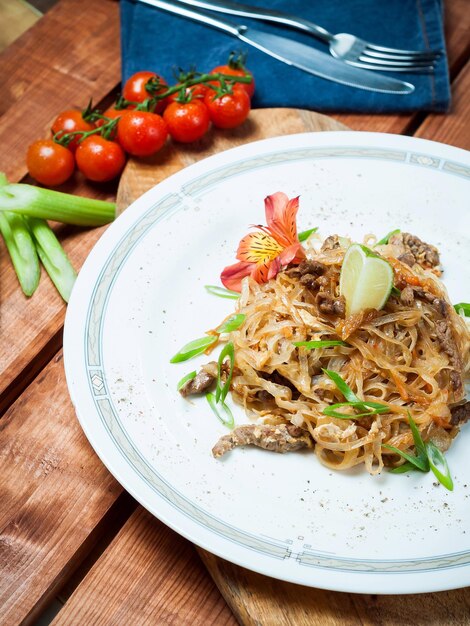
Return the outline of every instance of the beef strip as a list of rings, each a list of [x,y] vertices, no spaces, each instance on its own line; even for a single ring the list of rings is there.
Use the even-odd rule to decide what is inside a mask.
[[[299,265],[292,267],[287,270],[287,273],[292,276],[298,277],[301,283],[312,289],[318,289],[318,279],[326,272],[327,268],[324,264],[315,260],[304,260]]]
[[[282,453],[292,451],[296,451],[303,448],[313,448],[313,441],[309,433],[292,424],[281,424],[279,425],[245,425],[235,428],[231,433],[221,437],[212,449],[212,453],[215,458],[219,458],[229,451],[238,446],[253,445],[271,451]]]
[[[409,286],[407,286],[401,291],[400,298],[401,303],[405,305],[406,306],[410,307],[414,304],[415,296],[413,288]]]
[[[304,276],[310,274],[315,276],[319,276],[325,273],[326,269],[327,269],[326,265],[318,261],[314,260],[303,260],[298,266],[298,270],[301,276]]]
[[[416,260],[414,256],[411,252],[406,252],[398,256],[398,260],[404,263],[410,267],[414,267],[413,266],[416,262]]]
[[[190,395],[195,395],[203,393],[210,388],[213,383],[216,379],[218,374],[218,367],[217,362],[213,361],[203,365],[198,373],[194,378],[189,380],[183,385],[179,391],[182,396],[186,397]],[[221,371],[226,374],[229,372],[230,367],[228,363],[224,362],[221,367]]]
[[[319,285],[319,278],[323,278],[323,275],[327,269],[325,265],[319,262],[315,261],[305,261],[299,266],[300,276],[300,282],[311,289],[318,289]]]
[[[201,369],[195,378],[188,380],[179,390],[180,394],[185,397],[192,395],[200,394],[204,392],[212,385],[216,378],[207,372]]]
[[[339,236],[337,235],[332,235],[328,237],[327,237],[323,243],[321,249],[322,252],[326,252],[325,251],[337,249],[341,247],[339,240]]]
[[[345,300],[343,296],[337,297],[333,295],[326,292],[320,292],[317,296],[317,302],[319,309],[322,313],[329,314],[335,314],[341,317],[345,317]]]
[[[470,401],[466,401],[464,404],[458,405],[451,408],[451,419],[450,423],[455,426],[461,425],[467,422],[470,418]]]
[[[421,288],[411,286],[407,285],[402,291],[400,297],[401,302],[406,306],[412,306],[416,298],[429,302],[437,311],[441,316],[446,317],[448,316],[448,304],[444,299],[440,298],[429,292]]]
[[[449,377],[451,386],[454,391],[458,391],[462,389],[463,383],[461,374],[460,374],[462,366],[461,359],[448,319],[449,315],[449,305],[446,301],[423,289],[417,287],[407,286],[402,291],[400,297],[401,302],[406,306],[412,306],[416,298],[423,300],[431,304],[441,318],[436,321],[436,336],[443,352],[448,355],[450,365],[454,368],[450,373]]]
[[[461,358],[454,339],[449,323],[445,318],[437,321],[435,326],[437,339],[444,353],[448,355],[450,364],[454,369],[450,375],[450,380],[453,390],[457,391],[461,389],[463,385],[462,378],[459,373],[462,368]]]
[[[440,263],[439,253],[436,247],[428,244],[412,234],[404,232],[406,233],[402,233],[402,239],[404,244],[409,250],[416,260],[417,263],[423,266],[433,267],[431,268],[437,267]]]
[[[437,248],[423,241],[416,236],[409,233],[403,232],[390,237],[389,244],[403,245],[404,251],[397,259],[411,267],[416,263],[420,265],[424,268],[437,268],[440,263],[439,253]]]

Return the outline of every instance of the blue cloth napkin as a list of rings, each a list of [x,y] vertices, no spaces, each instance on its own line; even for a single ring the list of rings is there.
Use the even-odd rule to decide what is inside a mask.
[[[415,92],[407,95],[382,94],[345,86],[313,76],[283,63],[225,33],[192,21],[131,0],[121,0],[122,81],[137,71],[148,70],[157,72],[169,82],[174,82],[174,70],[179,67],[187,69],[194,64],[199,71],[209,71],[217,65],[224,64],[232,50],[247,52],[247,66],[255,76],[257,86],[252,107],[294,107],[322,111],[349,112],[371,112],[446,111],[450,104],[450,91],[446,53],[442,55],[432,75],[389,73],[395,77],[415,84]],[[249,4],[273,8],[309,19],[335,33],[349,32],[379,45],[411,49],[445,50],[442,6],[440,0],[319,0],[245,0]],[[304,33],[270,24],[212,12],[212,15],[238,24],[242,23],[300,41],[327,53],[327,47]]]

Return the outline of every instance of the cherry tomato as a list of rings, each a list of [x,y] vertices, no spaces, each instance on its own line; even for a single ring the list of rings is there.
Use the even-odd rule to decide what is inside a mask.
[[[134,102],[142,102],[153,95],[166,91],[167,87],[166,81],[156,73],[147,71],[140,71],[131,76],[126,82],[123,88],[122,94],[125,99]],[[155,94],[148,91],[147,92],[146,85],[151,78],[159,81],[162,87],[156,90]],[[165,106],[164,101],[162,101],[157,104],[155,111],[158,113],[162,111]]]
[[[52,140],[38,140],[29,146],[26,158],[26,162],[29,174],[39,182],[48,186],[56,186],[65,182],[72,174],[75,168],[75,161],[72,152],[68,149]]]
[[[76,110],[66,110],[59,114],[52,125],[51,130],[53,135],[59,132],[62,133],[57,137],[60,138],[63,134],[78,131],[82,131],[86,132],[95,128],[94,124],[88,122],[84,120],[80,111]],[[67,147],[73,152],[77,149],[79,140],[82,135],[76,135],[70,142]]]
[[[83,140],[79,145],[76,152],[76,159],[79,170],[83,173],[85,177],[93,181],[100,182],[108,181],[119,175],[124,167],[125,163],[125,156],[124,152],[119,144],[108,140],[99,135],[91,135]]]
[[[186,97],[187,96],[191,95],[192,100],[197,99],[203,99],[205,95],[208,90],[208,88],[205,84],[202,83],[186,88],[185,93]],[[179,91],[175,93],[170,95],[165,99],[165,104],[168,106],[172,102],[176,101],[179,95]]]
[[[103,115],[111,119],[115,119],[121,117],[130,111],[127,109],[122,109],[118,110],[113,105],[104,111]],[[98,119],[96,122],[96,126],[99,127],[103,126],[108,120]]]
[[[236,127],[243,123],[248,116],[251,108],[250,99],[245,90],[234,89],[233,93],[224,95],[219,97],[212,91],[207,93],[204,99],[204,102],[208,109],[211,120],[215,127],[228,129]]]
[[[148,156],[153,154],[162,148],[166,141],[168,134],[167,125],[161,116],[151,112],[131,110],[119,120],[117,138],[121,146],[130,154],[137,156]]]
[[[174,140],[184,143],[188,143],[200,139],[208,130],[210,123],[209,111],[204,103],[196,99],[186,103],[172,102],[165,110],[163,117],[168,126],[169,132]]]
[[[245,76],[246,74],[250,75],[252,79],[250,83],[234,83],[234,89],[240,89],[244,90],[251,99],[253,96],[255,89],[255,82],[252,73],[248,70],[242,66],[236,66],[228,64],[226,65],[219,66],[210,71],[211,74],[218,73],[234,76]],[[218,81],[215,81],[214,84],[219,85]]]

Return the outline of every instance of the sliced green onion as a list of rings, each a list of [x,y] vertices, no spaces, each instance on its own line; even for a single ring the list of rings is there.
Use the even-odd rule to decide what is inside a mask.
[[[213,285],[205,285],[206,291],[211,294],[220,297],[230,299],[237,299],[241,296],[239,293],[225,288]]]
[[[386,405],[372,401],[360,400],[339,374],[333,370],[321,369],[336,385],[347,401],[343,403],[337,403],[329,406],[322,410],[323,414],[341,419],[357,419],[361,417],[388,412],[390,408]],[[363,411],[362,413],[350,415],[336,411],[336,409],[346,406],[350,406]]]
[[[401,232],[401,230],[400,229],[396,229],[391,231],[376,243],[375,246],[380,245],[384,245],[388,244],[389,240],[392,236]]]
[[[330,405],[324,408],[322,412],[325,415],[342,419],[358,419],[365,416],[369,416],[378,414],[388,412],[389,408],[385,405],[373,402],[344,402]],[[335,410],[343,407],[351,407],[361,409],[365,412],[355,414],[348,414]],[[368,409],[369,407],[371,411],[364,411],[364,409]]]
[[[315,233],[318,229],[318,227],[315,227],[310,229],[303,231],[298,234],[298,238],[299,242],[303,242],[309,238],[311,234]]]
[[[401,290],[397,288],[394,286],[392,286],[391,293],[392,294],[399,297],[401,296]]]
[[[399,474],[405,473],[409,471],[417,471],[418,469],[415,465],[409,462],[405,462],[405,463],[401,465],[390,470],[390,473]]]
[[[55,286],[65,302],[69,301],[73,286],[75,282],[77,275],[65,252],[54,233],[45,220],[31,217],[26,219],[36,244],[37,252],[42,263]]]
[[[246,314],[235,314],[231,316],[215,330],[218,334],[229,333],[233,331],[238,329],[244,322],[246,318]]]
[[[441,484],[450,491],[453,491],[453,480],[445,457],[441,451],[431,442],[427,442],[426,445],[427,456],[429,460],[429,464],[432,471]]]
[[[218,371],[216,387],[216,402],[224,403],[226,397],[229,390],[233,374],[234,364],[235,359],[234,354],[234,346],[232,342],[228,342],[221,352],[218,359]],[[221,372],[223,362],[226,356],[228,356],[230,361],[230,370],[224,385],[221,384]]]
[[[111,222],[115,215],[115,204],[108,202],[73,195],[25,184],[8,184],[0,188],[0,211],[13,211],[24,215],[83,226],[98,226]]]
[[[381,446],[394,452],[422,471],[425,472],[429,471],[429,464],[426,457],[424,458],[417,456],[410,455],[396,447],[387,444],[383,444]]]
[[[177,391],[180,391],[185,384],[189,381],[195,378],[197,374],[196,370],[195,370],[187,374],[177,382]]]
[[[454,304],[454,308],[459,315],[463,315],[462,314],[466,317],[470,317],[470,304],[468,303],[462,302],[455,305]]]
[[[321,370],[335,383],[339,390],[348,402],[356,403],[360,403],[364,404],[364,401],[361,401],[352,390],[344,380],[337,372],[331,370],[325,369]]]
[[[0,212],[0,232],[3,237],[16,273],[21,287],[25,295],[29,297],[33,294],[39,284],[40,274],[40,267],[36,247],[30,233],[26,223],[22,216],[8,211]]]
[[[176,363],[180,362],[185,361],[198,355],[203,353],[206,349],[217,341],[217,336],[210,335],[192,341],[186,344],[171,358],[170,363]]]
[[[412,417],[408,410],[408,418],[413,437],[416,450],[418,458],[419,457],[425,460],[428,456],[426,446],[422,438],[418,427]]]
[[[303,347],[307,349],[322,348],[334,346],[342,346],[351,347],[346,342],[338,340],[313,340],[311,341],[307,341],[293,342],[293,345],[297,347]]]
[[[409,421],[413,436],[416,449],[418,453],[417,456],[411,456],[395,447],[389,445],[383,444],[384,447],[393,451],[407,460],[408,462],[390,471],[393,473],[404,473],[410,469],[418,469],[426,473],[431,469],[441,484],[446,488],[451,491],[453,490],[453,482],[446,459],[442,452],[431,442],[424,442],[416,424],[411,416],[410,412],[408,412]]]
[[[232,413],[229,407],[224,403],[218,403],[216,402],[214,394],[210,393],[206,393],[206,398],[212,410],[220,421],[226,426],[231,429],[234,427],[234,418]]]

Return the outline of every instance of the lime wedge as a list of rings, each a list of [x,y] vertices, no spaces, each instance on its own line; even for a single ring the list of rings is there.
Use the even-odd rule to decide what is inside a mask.
[[[385,304],[390,295],[393,284],[393,271],[391,265],[384,259],[362,244],[353,244],[348,248],[343,261],[340,277],[340,293],[346,300],[346,315],[354,314],[368,308],[374,308],[380,310]]]

